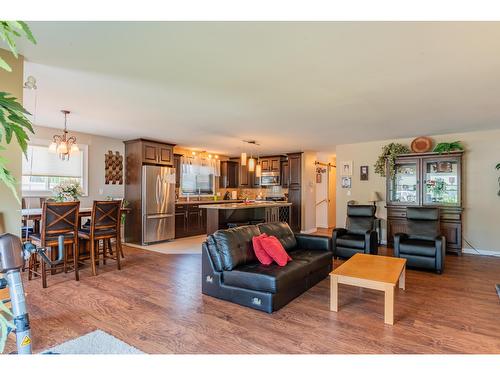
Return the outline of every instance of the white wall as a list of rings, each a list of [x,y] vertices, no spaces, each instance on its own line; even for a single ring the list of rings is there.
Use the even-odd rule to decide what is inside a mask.
[[[500,198],[497,194],[499,188],[497,180],[499,173],[495,169],[495,165],[500,162],[500,130],[486,131],[432,136],[434,143],[461,140],[467,150],[464,155],[463,176],[463,192],[464,218],[463,235],[464,239],[477,249],[482,250],[500,252]],[[337,223],[345,223],[347,201],[352,200],[367,204],[371,191],[378,191],[385,201],[386,192],[385,179],[375,174],[373,166],[383,146],[391,142],[396,142],[409,145],[412,139],[398,139],[392,140],[340,145],[336,149],[338,166],[343,161],[353,161],[352,189],[342,189],[340,171],[337,178]],[[385,202],[379,202],[377,216],[383,218],[383,239],[386,239],[386,216]],[[369,181],[359,181],[359,169],[361,165],[369,165]],[[464,248],[470,247],[464,242]]]
[[[81,207],[91,207],[93,200],[101,200],[109,196],[117,198],[123,198],[124,194],[124,185],[119,185],[105,184],[105,154],[110,150],[114,152],[118,151],[124,156],[124,146],[123,141],[111,138],[76,132],[72,132],[70,126],[71,117],[69,117],[69,134],[76,136],[78,144],[84,144],[88,145],[88,196],[81,197]],[[34,139],[50,142],[53,135],[62,133],[62,128],[52,128],[36,126]]]

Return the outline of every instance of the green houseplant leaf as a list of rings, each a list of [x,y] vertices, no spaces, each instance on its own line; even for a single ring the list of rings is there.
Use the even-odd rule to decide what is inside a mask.
[[[454,151],[463,151],[464,149],[460,141],[453,141],[455,142],[448,143],[444,142],[440,143],[437,144],[433,151],[441,154],[442,153],[448,153]]]
[[[34,133],[32,125],[30,121],[26,116],[31,114],[10,94],[5,92],[0,92],[0,142],[5,137],[5,143],[10,144],[14,136],[25,156],[26,156],[29,138],[29,133]],[[28,25],[22,21],[0,21],[0,39],[5,42],[14,56],[18,58],[17,46],[14,38],[24,37],[36,45],[36,41]],[[6,185],[12,192],[19,202],[19,198],[17,192],[17,181],[7,168],[8,160],[0,155],[0,182]],[[0,68],[9,72],[13,71],[6,61],[0,58]],[[6,149],[0,146],[0,152]]]

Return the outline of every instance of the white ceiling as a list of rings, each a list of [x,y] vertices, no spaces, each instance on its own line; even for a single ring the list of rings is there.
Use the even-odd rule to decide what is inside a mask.
[[[242,149],[242,139],[255,139],[261,143],[260,152],[267,153],[312,150],[333,152],[337,144],[423,135],[500,128],[500,23],[450,22],[138,22],[29,22],[39,45],[22,44],[20,48],[26,59],[25,75],[34,75],[38,82],[37,125],[62,127],[61,109],[71,109],[70,129],[124,139],[147,137],[217,152],[236,154]],[[33,111],[33,92],[25,91],[25,105]]]

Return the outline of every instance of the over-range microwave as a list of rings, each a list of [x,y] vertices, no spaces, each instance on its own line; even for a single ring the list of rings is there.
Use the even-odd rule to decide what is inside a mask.
[[[262,172],[261,179],[261,186],[272,186],[281,185],[280,177],[280,173],[278,172]]]

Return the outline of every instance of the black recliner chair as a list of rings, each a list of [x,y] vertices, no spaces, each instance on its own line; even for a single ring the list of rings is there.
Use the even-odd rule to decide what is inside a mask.
[[[347,210],[347,228],[334,228],[332,235],[332,248],[334,257],[349,258],[357,253],[374,254],[378,254],[378,236],[375,227],[375,215],[376,207],[372,205],[348,205]]]
[[[440,226],[440,216],[438,208],[407,208],[407,234],[403,233],[397,233],[394,237],[394,256],[407,259],[407,265],[411,267],[431,269],[441,274],[444,268],[444,264],[446,247],[446,241],[445,237],[441,235]]]

